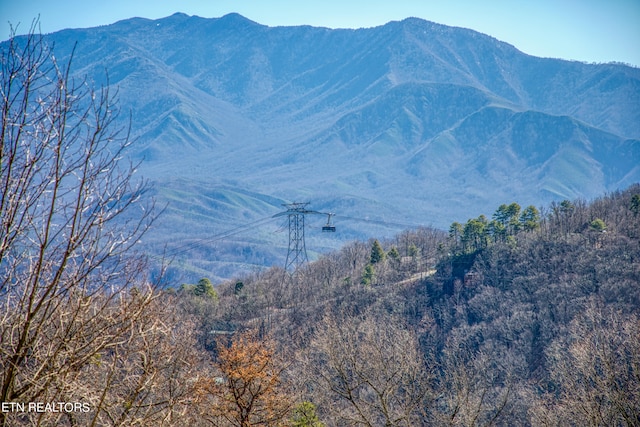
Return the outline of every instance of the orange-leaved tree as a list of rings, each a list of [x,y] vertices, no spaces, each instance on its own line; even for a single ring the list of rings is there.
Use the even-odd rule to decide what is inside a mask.
[[[291,401],[281,379],[283,368],[275,354],[274,343],[269,339],[260,339],[256,333],[248,331],[232,337],[230,344],[225,343],[222,339],[218,341],[218,355],[216,366],[219,376],[201,379],[197,386],[199,402],[203,417],[214,425],[229,425],[241,427],[256,426],[273,426],[285,424],[290,411]]]

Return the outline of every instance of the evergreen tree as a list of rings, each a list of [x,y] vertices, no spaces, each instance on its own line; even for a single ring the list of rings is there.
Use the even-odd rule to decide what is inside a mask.
[[[463,249],[467,252],[474,252],[486,248],[488,241],[488,221],[484,215],[480,215],[478,218],[469,220],[464,226],[462,239],[463,241]]]
[[[509,205],[504,204],[500,205],[494,214],[493,219],[503,226],[505,230],[507,235],[513,235],[517,231],[519,227],[519,223],[518,221],[521,209],[520,205],[514,202]]]
[[[602,232],[606,231],[606,226],[605,222],[601,219],[599,218],[595,218],[590,224],[590,229],[597,232]]]
[[[209,278],[202,278],[197,283],[193,290],[194,295],[204,297],[217,299],[217,294]]]
[[[415,257],[418,255],[419,251],[418,247],[414,244],[411,244],[408,249],[408,256]]]
[[[314,404],[308,401],[304,401],[297,405],[293,410],[293,416],[291,420],[291,425],[294,427],[324,427],[324,425],[319,419],[316,413],[316,408]]]
[[[385,257],[385,253],[382,247],[377,239],[376,238],[373,243],[370,256],[370,262],[371,264],[375,264],[383,261]]]
[[[361,284],[365,285],[370,285],[372,282],[374,278],[375,272],[374,268],[372,264],[367,264],[364,269],[361,280]]]
[[[461,249],[461,242],[463,234],[463,230],[464,226],[458,222],[453,222],[449,229],[449,237],[452,241],[452,250],[455,252],[459,252]]]
[[[529,205],[522,213],[519,219],[522,230],[523,229],[526,231],[532,231],[540,227],[540,214],[538,210],[534,205]]]
[[[632,198],[631,200],[630,209],[634,214],[634,216],[638,216],[640,212],[640,194],[635,194]]]

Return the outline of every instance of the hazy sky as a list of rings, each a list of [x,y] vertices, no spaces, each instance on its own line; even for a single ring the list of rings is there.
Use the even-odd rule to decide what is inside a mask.
[[[108,24],[131,17],[160,18],[179,12],[210,18],[219,17],[231,12],[237,12],[252,20],[268,26],[289,25],[309,25],[336,28],[354,28],[378,26],[392,20],[399,20],[412,16],[447,25],[474,29],[511,44],[523,52],[534,55],[592,62],[618,61],[640,66],[640,0],[316,0],[0,0],[0,21],[4,26],[0,39],[7,39],[9,32],[9,23],[19,24],[22,32],[27,30],[33,18],[39,15],[42,32],[47,33],[66,28],[90,27]]]

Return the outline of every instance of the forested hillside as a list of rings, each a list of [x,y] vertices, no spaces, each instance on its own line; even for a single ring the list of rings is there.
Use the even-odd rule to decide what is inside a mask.
[[[276,352],[284,361],[280,378],[299,401],[312,401],[325,425],[637,425],[640,421],[640,208],[640,186],[588,202],[570,201],[549,205],[542,213],[533,208],[522,209],[515,203],[499,206],[491,216],[470,219],[465,225],[453,223],[449,234],[430,229],[412,230],[386,241],[354,242],[318,260],[292,276],[277,268],[222,284],[206,298],[196,287],[183,286],[176,294],[181,307],[200,321],[200,343],[214,353],[225,332],[251,330],[275,343]]]
[[[165,251],[177,258],[172,267],[189,282],[206,274],[219,281],[242,272],[283,264],[287,246],[274,223],[222,242],[214,237],[279,212],[283,203],[310,201],[314,209],[351,217],[446,228],[451,221],[476,216],[510,200],[538,206],[565,199],[591,199],[640,181],[640,69],[620,64],[592,64],[526,55],[507,43],[474,31],[411,18],[372,28],[333,29],[305,26],[269,27],[235,14],[210,19],[179,14],[156,20],[134,18],[95,28],[65,30],[44,36],[62,63],[73,56],[70,77],[117,92],[120,109],[130,114],[132,143],[126,152],[153,186],[143,197],[153,197],[166,210],[143,240],[144,250],[160,258]],[[371,230],[371,223],[343,221],[332,241],[308,238],[318,252],[339,248],[353,238],[383,237],[383,230]],[[384,236],[391,237],[403,228],[389,227]],[[183,251],[186,243],[196,250]]]
[[[2,95],[0,146],[0,426],[318,426],[515,425],[638,426],[640,417],[640,184],[589,201],[563,200],[541,209],[510,199],[486,213],[451,225],[448,231],[418,227],[389,238],[355,240],[290,273],[278,267],[260,269],[218,284],[204,277],[194,283],[174,282],[166,272],[170,257],[160,260],[163,269],[154,270],[140,246],[163,212],[144,196],[152,191],[126,156],[133,142],[126,121],[121,121],[114,92],[73,77],[70,62],[60,61],[34,26],[27,37],[14,37],[0,45],[0,91]],[[243,192],[244,198],[268,212],[274,200]]]

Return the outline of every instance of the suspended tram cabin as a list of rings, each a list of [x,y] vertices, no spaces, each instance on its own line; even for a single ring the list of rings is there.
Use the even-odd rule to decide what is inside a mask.
[[[336,227],[331,223],[331,217],[335,214],[329,213],[327,215],[328,217],[327,222],[322,228],[322,232],[334,232],[336,231]]]

